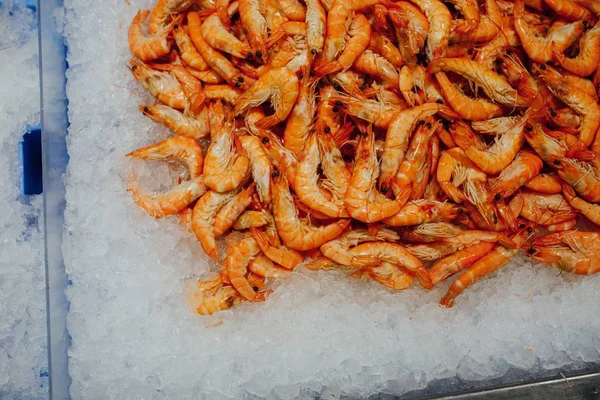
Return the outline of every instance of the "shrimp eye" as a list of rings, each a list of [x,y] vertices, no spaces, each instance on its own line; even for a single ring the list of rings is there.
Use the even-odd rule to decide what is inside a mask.
[[[148,106],[144,106],[143,111],[144,113],[148,113],[150,112],[150,108]]]
[[[335,82],[333,85],[334,89],[338,91],[341,91],[342,89],[342,87],[338,84],[340,83]]]
[[[413,86],[411,90],[413,93],[417,93],[418,92],[418,88],[417,86]]]
[[[136,71],[138,67],[136,66],[138,65],[133,65],[131,68],[132,71]]]
[[[426,128],[431,129],[432,128],[432,124],[431,123],[427,123],[426,126]]]
[[[315,73],[314,70],[311,70],[309,74],[310,77],[313,77]]]
[[[239,88],[241,85],[241,83],[239,82],[235,82],[235,86]]]
[[[534,129],[533,128],[532,126],[528,124],[528,125],[525,126],[525,129],[530,132]]]
[[[496,194],[494,197],[495,200],[498,201],[501,199],[501,195],[500,194]]]
[[[258,287],[254,286],[252,288],[255,292],[258,291]]]
[[[553,164],[558,166],[559,164],[560,166],[560,160],[556,159],[553,161]]]
[[[464,209],[460,208],[458,208],[457,213],[460,214],[464,214]]]
[[[504,61],[500,58],[496,58],[495,61],[496,64],[502,64],[503,62]]]
[[[255,54],[257,58],[262,58],[262,52],[258,51],[255,53]]]
[[[339,107],[343,107],[345,106],[344,103],[338,100],[335,103],[335,105]]]
[[[299,74],[299,79],[303,79],[304,77],[304,73],[303,72],[299,72],[298,76]]]
[[[175,30],[179,29],[179,24],[175,24],[173,27],[173,29],[177,29]]]
[[[532,247],[528,249],[527,252],[528,254],[532,255],[536,253],[536,252],[535,248]]]
[[[496,215],[497,214],[492,214],[492,220],[494,224],[497,224],[498,223],[498,219]]]
[[[528,227],[527,230],[528,233],[532,233],[533,232],[533,228],[532,227]]]
[[[424,120],[420,120],[418,123],[418,125],[419,127],[424,125],[425,121],[424,123]]]
[[[241,76],[240,75],[237,79],[237,81],[241,83],[244,82],[244,78]]]
[[[317,54],[317,50],[316,49],[312,49],[311,52],[312,55],[316,55]]]
[[[542,70],[546,70],[547,68],[546,64],[545,63],[541,63],[543,64],[540,64],[540,69]]]
[[[438,99],[437,98],[436,103],[441,104],[442,104],[444,103],[443,99]]]
[[[588,21],[586,20],[584,20],[582,26],[583,24],[583,28],[586,29],[587,29],[588,25]]]
[[[500,74],[502,73],[502,69],[501,68],[497,68],[496,71],[499,75]]]
[[[266,135],[265,137],[263,137],[261,141],[262,141],[263,144],[265,144],[269,143],[269,139]]]
[[[519,229],[522,229],[526,227],[526,224],[524,223],[522,223],[519,225]]]
[[[274,170],[271,175],[272,178],[275,178],[279,176],[279,172],[278,170]]]
[[[552,108],[549,108],[548,110],[550,114],[552,117],[556,117],[557,115],[556,111]]]
[[[324,130],[325,133],[329,133],[331,132],[331,128],[329,127],[325,127]]]
[[[337,113],[339,110],[337,107],[333,107],[332,110],[332,111]]]
[[[384,194],[388,193],[389,189],[387,187],[382,187],[381,192],[383,194]]]
[[[468,49],[467,52],[468,55],[472,55],[473,53],[473,49]]]
[[[249,54],[246,56],[246,60],[250,61],[252,58],[252,54]]]

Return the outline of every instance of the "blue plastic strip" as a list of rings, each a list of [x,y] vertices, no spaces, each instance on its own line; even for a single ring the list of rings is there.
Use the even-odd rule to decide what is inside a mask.
[[[21,181],[21,190],[23,195],[34,195],[41,194],[43,190],[42,157],[41,126],[27,131],[23,137],[23,140],[20,145]]]
[[[34,11],[36,11],[38,7],[38,1],[36,0],[25,0],[24,2],[26,6],[27,7]],[[0,6],[2,6],[3,2],[3,0],[0,0]]]
[[[40,67],[43,171],[45,230],[45,257],[47,288],[48,354],[50,398],[56,400],[70,399],[70,378],[68,370],[68,350],[70,343],[66,320],[69,308],[69,303],[64,292],[68,282],[63,258],[62,245],[64,230],[65,191],[63,179],[68,161],[68,155],[65,141],[68,128],[66,85],[66,51],[63,38],[56,28],[53,16],[55,9],[63,5],[63,0],[38,0]]]

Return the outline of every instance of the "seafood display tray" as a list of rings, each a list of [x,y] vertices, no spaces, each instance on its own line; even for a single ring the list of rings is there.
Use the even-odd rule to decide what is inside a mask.
[[[66,51],[62,36],[55,28],[55,8],[62,6],[62,0],[39,0],[37,5],[39,15],[40,55],[42,107],[43,185],[45,224],[48,319],[50,394],[53,399],[70,399],[70,379],[68,369],[70,337],[67,328],[67,315],[70,307],[65,295],[65,289],[69,284],[62,253],[63,235],[67,234],[64,229],[65,190],[63,180],[69,158],[66,145],[68,126],[66,88]],[[561,370],[534,372],[511,369],[505,376],[495,379],[474,382],[451,378],[435,381],[423,390],[408,393],[400,397],[384,394],[370,397],[383,400],[401,398],[406,399],[429,398],[468,399],[563,399],[600,399],[600,364],[580,364]]]

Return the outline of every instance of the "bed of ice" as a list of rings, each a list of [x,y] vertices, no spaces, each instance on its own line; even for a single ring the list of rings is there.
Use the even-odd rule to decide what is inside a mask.
[[[375,284],[350,280],[337,273],[316,273],[301,269],[291,278],[280,282],[266,304],[247,305],[209,317],[196,316],[184,301],[187,281],[210,270],[207,261],[194,237],[183,229],[176,218],[156,221],[142,212],[128,196],[123,178],[129,168],[125,153],[166,137],[169,133],[140,114],[138,105],[152,100],[134,80],[126,66],[130,56],[127,41],[127,27],[138,8],[149,8],[153,1],[105,0],[101,6],[94,0],[65,0],[65,9],[58,14],[69,48],[68,94],[70,126],[68,141],[70,160],[66,181],[67,191],[65,261],[72,284],[66,291],[71,304],[68,326],[73,341],[69,353],[72,398],[191,398],[214,399],[229,398],[308,399],[319,393],[321,398],[361,397],[376,393],[403,393],[425,387],[431,380],[457,376],[470,381],[502,377],[511,367],[535,371],[557,368],[568,364],[600,360],[600,277],[559,276],[558,272],[519,258],[490,279],[483,280],[458,298],[454,309],[444,309],[437,305],[447,286],[426,292],[417,288],[395,294]]]
[[[38,80],[38,50],[37,21],[33,12],[23,6],[24,2],[5,0],[0,7],[0,126],[0,212],[0,399],[21,399],[44,398],[48,392],[48,378],[46,338],[46,317],[42,196],[20,196],[19,143],[28,126],[34,126],[40,123],[40,96]]]

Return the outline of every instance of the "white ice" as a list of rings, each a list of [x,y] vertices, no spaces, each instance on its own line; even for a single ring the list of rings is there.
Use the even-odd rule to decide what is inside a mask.
[[[280,282],[266,304],[247,305],[209,317],[196,316],[184,301],[187,281],[209,271],[207,260],[195,238],[181,227],[176,217],[155,221],[138,208],[127,194],[123,177],[130,168],[125,153],[168,136],[168,132],[140,114],[138,105],[153,101],[135,81],[126,66],[130,57],[127,40],[127,27],[138,8],[150,8],[152,1],[120,1],[65,0],[65,32],[69,48],[68,88],[70,127],[68,139],[70,162],[66,179],[67,191],[65,258],[73,285],[66,290],[71,303],[68,326],[73,339],[70,355],[71,392],[74,399],[119,398],[157,398],[198,399],[258,398],[279,399],[308,398],[318,392],[333,400],[345,395],[360,397],[379,392],[400,394],[426,386],[432,380],[457,375],[468,380],[483,380],[501,376],[512,366],[523,369],[556,368],[578,361],[600,361],[600,276],[584,277],[567,276],[519,257],[498,273],[470,288],[449,311],[437,305],[446,287],[427,292],[416,289],[394,294],[377,285],[350,280],[340,274],[299,271],[290,279]]]
[[[23,6],[24,1],[7,0],[0,8],[0,223],[0,399],[21,399],[46,398],[48,394],[48,369],[47,365],[45,288],[42,196],[20,197],[19,143],[28,126],[39,125],[40,119],[37,20],[33,12]]]

